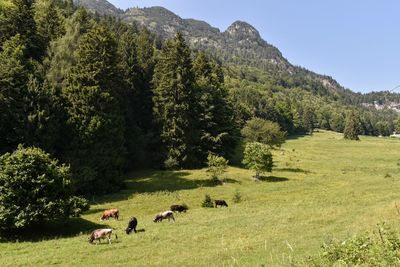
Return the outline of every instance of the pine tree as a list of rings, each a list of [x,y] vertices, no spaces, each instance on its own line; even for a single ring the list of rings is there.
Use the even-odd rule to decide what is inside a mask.
[[[123,82],[123,87],[120,91],[120,101],[124,116],[125,135],[128,163],[128,167],[132,168],[135,165],[141,164],[144,160],[143,152],[146,146],[146,142],[140,129],[138,126],[140,118],[139,107],[141,105],[138,91],[140,87],[141,77],[141,70],[138,63],[136,37],[132,30],[128,29],[120,36],[118,49],[119,61],[119,67]]]
[[[45,52],[41,49],[39,39],[37,35],[36,26],[34,19],[34,0],[12,0],[12,6],[5,11],[1,22],[0,29],[0,45],[7,40],[15,35],[19,34],[21,39],[25,42],[27,52],[26,56],[32,57],[32,58],[37,60],[41,58]]]
[[[26,57],[26,48],[25,43],[20,35],[18,34],[8,40],[4,43],[0,55],[0,145],[0,151],[1,153],[15,149],[19,143],[24,143],[25,129],[27,121],[26,112],[26,104],[25,97],[27,93],[27,87],[29,72],[29,68]]]
[[[195,80],[192,71],[192,66],[191,53],[181,34],[178,33],[174,39],[167,41],[161,52],[155,69],[154,80],[154,115],[157,123],[160,129],[160,135],[165,151],[165,165],[167,168],[188,167],[193,167],[199,164],[196,151],[199,135],[197,129],[196,121],[198,117],[196,106],[197,102],[195,88]]]
[[[195,75],[196,82],[198,89],[199,107],[198,107],[200,115],[199,119],[200,139],[201,155],[200,157],[203,162],[209,152],[224,155],[228,155],[233,151],[231,150],[235,145],[235,123],[234,123],[232,107],[227,100],[228,96],[227,92],[223,86],[224,80],[223,73],[219,65],[214,62],[209,60],[203,53],[199,53],[195,59],[193,65],[193,71]]]
[[[347,113],[344,131],[344,137],[345,139],[354,140],[359,140],[358,133],[359,135],[360,128],[360,124],[358,115],[353,111],[351,111]]]
[[[81,39],[77,53],[77,63],[71,69],[67,79],[67,85],[63,90],[63,94],[67,102],[68,118],[68,123],[71,128],[72,138],[68,153],[68,160],[71,164],[74,172],[75,184],[77,191],[84,194],[104,193],[119,188],[121,173],[124,164],[124,132],[123,117],[121,111],[121,105],[118,101],[119,97],[118,93],[119,79],[116,58],[117,60],[116,42],[111,32],[103,25],[96,25]]]
[[[153,95],[152,88],[152,80],[154,72],[155,64],[155,49],[153,43],[153,39],[147,29],[142,29],[139,33],[136,39],[137,51],[137,61],[140,71],[140,75],[138,81],[137,90],[137,94],[140,101],[137,112],[138,118],[138,122],[139,126],[146,135],[151,139],[153,138],[152,134],[154,129],[153,124],[154,119],[153,116],[153,103],[152,99]]]
[[[25,97],[26,101],[25,107],[27,120],[26,124],[24,144],[30,146],[38,147],[44,149],[49,152],[54,156],[60,157],[67,139],[66,141],[64,131],[65,127],[66,115],[59,96],[55,91],[50,88],[46,82],[42,82],[36,77],[30,74],[27,86],[27,92]]]
[[[51,41],[59,37],[65,33],[62,13],[57,6],[56,0],[37,0],[35,4],[35,14],[34,18],[36,23],[37,32],[40,42],[41,48],[44,52],[49,45]]]

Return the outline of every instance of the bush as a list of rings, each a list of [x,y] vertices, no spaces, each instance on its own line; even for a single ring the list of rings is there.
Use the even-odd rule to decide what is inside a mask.
[[[201,206],[203,207],[212,208],[214,207],[213,203],[210,196],[207,194],[206,194]]]
[[[245,147],[244,154],[243,164],[248,168],[256,171],[255,179],[260,179],[260,174],[264,172],[271,172],[273,165],[273,160],[272,155],[269,149],[266,145],[256,142],[247,143]]]
[[[366,234],[353,237],[341,242],[332,242],[323,246],[323,250],[320,258],[316,259],[312,259],[312,264],[318,266],[334,266],[338,265],[343,266],[400,266],[400,239],[396,232],[384,224],[381,225],[378,225],[377,230],[374,234]]]
[[[207,163],[208,166],[206,171],[208,172],[212,181],[216,183],[220,183],[219,177],[225,172],[228,166],[228,160],[220,156],[216,155],[210,153],[207,158],[208,162]]]
[[[79,216],[81,213],[89,208],[88,202],[84,199],[72,195],[72,187],[70,182],[71,174],[69,167],[60,164],[39,148],[24,148],[20,145],[17,150],[11,154],[7,153],[0,157],[0,228],[4,229],[21,228],[37,223],[50,220],[64,218],[71,216]]]
[[[233,201],[234,203],[238,203],[241,202],[242,198],[241,194],[239,190],[237,190],[234,195],[233,197]]]

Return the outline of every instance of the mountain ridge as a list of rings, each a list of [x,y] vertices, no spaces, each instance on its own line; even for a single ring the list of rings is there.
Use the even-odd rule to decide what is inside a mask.
[[[177,32],[181,32],[192,49],[204,51],[212,55],[217,58],[223,63],[254,67],[258,68],[278,76],[292,76],[298,80],[302,80],[306,83],[311,83],[316,85],[314,91],[321,95],[329,95],[334,99],[340,99],[345,103],[351,103],[349,99],[354,99],[360,96],[360,94],[343,87],[333,77],[323,74],[319,74],[315,72],[299,66],[291,64],[282,54],[280,50],[263,39],[258,31],[255,27],[244,21],[239,20],[235,21],[223,31],[215,27],[204,21],[191,18],[187,19],[182,18],[166,8],[159,6],[139,8],[140,7],[133,7],[123,11],[117,8],[105,0],[75,0],[76,3],[100,14],[110,15],[119,18],[120,20],[129,24],[135,24],[146,28],[160,36],[163,39],[172,38]]]

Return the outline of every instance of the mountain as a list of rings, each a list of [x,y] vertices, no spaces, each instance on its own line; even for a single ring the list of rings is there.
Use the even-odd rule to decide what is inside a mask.
[[[149,8],[133,8],[129,9],[121,16],[122,20],[128,23],[136,23],[145,27],[164,38],[172,38],[178,30],[184,35],[188,42],[193,48],[205,51],[218,56],[222,61],[226,62],[239,63],[252,66],[292,71],[293,69],[289,62],[283,57],[279,50],[262,39],[259,33],[254,27],[247,23],[242,21],[236,21],[223,32],[203,21],[192,19],[183,19],[170,11],[162,7],[151,7]]]
[[[119,17],[118,16],[124,13],[122,10],[117,8],[112,4],[107,1],[103,0],[73,0],[73,1],[75,5],[82,6],[88,9],[101,15],[106,15]]]
[[[76,3],[98,13],[114,16],[129,24],[135,23],[136,25],[143,26],[163,38],[172,38],[177,32],[181,32],[184,36],[189,44],[194,49],[204,51],[216,57],[222,62],[226,64],[232,64],[245,67],[254,67],[264,71],[273,76],[276,81],[281,82],[284,87],[300,87],[322,96],[327,96],[334,100],[339,100],[343,103],[348,104],[359,104],[362,102],[361,95],[344,88],[335,80],[332,77],[318,74],[301,67],[292,65],[282,54],[277,48],[262,39],[258,31],[251,25],[243,21],[237,21],[233,23],[223,32],[203,21],[192,19],[184,19],[163,7],[135,8],[131,8],[124,11],[118,9],[105,0],[76,0]]]

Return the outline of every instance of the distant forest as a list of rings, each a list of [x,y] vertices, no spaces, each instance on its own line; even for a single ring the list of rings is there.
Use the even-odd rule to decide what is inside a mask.
[[[101,16],[75,7],[71,1],[45,0],[11,0],[0,3],[0,153],[11,152],[20,144],[42,148],[60,161],[71,165],[76,193],[81,194],[101,194],[121,189],[123,172],[145,167],[170,168],[195,168],[203,166],[209,153],[230,157],[241,138],[240,131],[248,120],[257,117],[276,122],[289,134],[312,133],[314,128],[319,128],[343,132],[346,115],[351,111],[356,112],[359,123],[359,133],[369,135],[389,135],[395,130],[399,115],[393,111],[369,109],[359,106],[362,96],[352,93],[344,97],[331,92],[320,82],[307,78],[307,72],[288,74],[230,63],[221,64],[218,58],[225,55],[208,54],[191,50],[179,32],[174,39],[163,40],[144,28],[123,23],[114,18]]]

